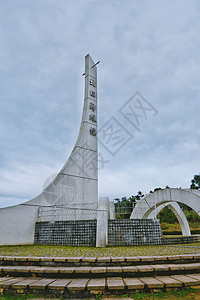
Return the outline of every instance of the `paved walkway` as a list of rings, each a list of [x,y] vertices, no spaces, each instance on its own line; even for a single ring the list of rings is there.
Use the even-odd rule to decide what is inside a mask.
[[[164,291],[171,289],[180,289],[190,286],[200,287],[200,254],[191,254],[187,255],[148,256],[112,257],[54,257],[0,256],[0,294],[4,295],[8,292],[12,292],[14,295],[23,294],[28,294],[38,295],[37,300],[42,299],[49,299],[44,297],[55,297],[54,300],[63,295],[63,297],[72,299],[93,297],[97,294],[103,294],[103,298],[115,295],[129,295],[135,292],[154,292],[159,290]]]

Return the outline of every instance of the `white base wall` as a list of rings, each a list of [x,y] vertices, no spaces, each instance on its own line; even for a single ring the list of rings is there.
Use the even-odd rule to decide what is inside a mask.
[[[35,223],[37,219],[38,208],[28,206],[18,205],[14,206],[0,209],[0,245],[13,245],[32,244],[34,243],[34,239]]]

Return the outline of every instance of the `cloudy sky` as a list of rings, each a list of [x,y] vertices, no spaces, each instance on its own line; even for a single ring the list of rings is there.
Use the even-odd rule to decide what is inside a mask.
[[[158,0],[103,0],[99,1],[89,0],[66,1],[46,0],[0,0],[0,168],[0,207],[19,203],[37,196],[42,190],[46,180],[61,169],[72,149],[78,134],[82,112],[84,85],[84,57],[89,52],[95,62],[99,60],[98,73],[99,128],[105,125],[112,117],[124,128],[131,138],[115,155],[100,144],[99,149],[107,163],[100,165],[99,176],[99,196],[109,196],[111,200],[118,197],[135,195],[139,190],[147,193],[157,187],[189,187],[193,175],[200,173],[200,138],[199,123],[200,101],[200,2],[196,0],[176,0],[172,1]],[[146,99],[146,115],[138,112],[139,131],[121,113],[130,99],[137,91]]]

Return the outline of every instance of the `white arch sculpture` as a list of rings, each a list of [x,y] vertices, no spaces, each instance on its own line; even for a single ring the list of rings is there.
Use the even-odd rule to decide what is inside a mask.
[[[172,211],[175,215],[178,220],[179,223],[181,227],[182,233],[182,235],[186,236],[191,235],[190,228],[187,219],[184,214],[181,208],[178,203],[174,202],[169,202],[165,203],[156,208],[149,214],[147,218],[149,219],[153,219],[164,207],[168,206]]]
[[[196,190],[187,189],[169,188],[161,189],[147,195],[142,198],[136,205],[131,215],[130,219],[146,219],[154,215],[153,211],[157,208],[161,207],[160,210],[163,208],[162,205],[166,205],[171,204],[172,209],[176,216],[178,215],[178,219],[182,229],[182,232],[189,234],[188,229],[189,225],[185,217],[183,217],[183,212],[181,213],[178,207],[173,205],[178,202],[182,203],[190,207],[194,210],[200,215],[200,191]]]

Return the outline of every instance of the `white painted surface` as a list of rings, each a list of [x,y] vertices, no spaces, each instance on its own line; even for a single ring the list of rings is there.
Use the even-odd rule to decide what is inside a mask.
[[[96,247],[106,247],[106,246],[108,242],[108,214],[109,198],[107,197],[101,197],[99,200],[98,210],[97,217],[97,226],[96,243]]]
[[[109,219],[112,219],[110,220],[115,219],[115,208],[114,201],[110,201],[109,204]]]
[[[35,222],[37,219],[37,208],[33,207],[23,206],[18,205],[12,207],[0,209],[0,245],[4,245],[29,244],[33,244],[34,240],[34,236]]]

